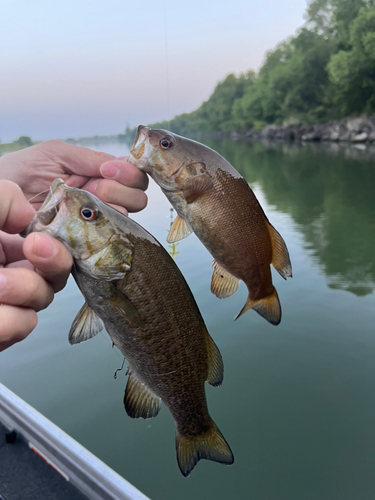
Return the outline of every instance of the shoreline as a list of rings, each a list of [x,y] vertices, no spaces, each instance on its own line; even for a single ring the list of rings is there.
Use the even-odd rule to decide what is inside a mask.
[[[239,139],[257,141],[261,140],[278,141],[320,142],[327,141],[337,143],[341,143],[368,144],[375,143],[375,116],[367,117],[350,118],[340,121],[331,121],[324,124],[315,124],[310,126],[306,126],[299,124],[293,124],[282,126],[271,124],[258,131],[252,129],[242,133],[232,132],[229,135],[234,141]]]

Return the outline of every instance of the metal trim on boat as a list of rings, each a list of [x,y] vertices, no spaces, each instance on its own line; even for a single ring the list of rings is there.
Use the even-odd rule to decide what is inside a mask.
[[[5,427],[20,433],[30,446],[67,479],[91,499],[96,500],[150,500],[145,495],[114,471],[54,424],[0,383],[0,420]]]

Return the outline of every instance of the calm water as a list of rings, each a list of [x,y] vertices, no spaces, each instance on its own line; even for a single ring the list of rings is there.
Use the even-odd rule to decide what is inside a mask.
[[[38,327],[27,340],[0,355],[0,380],[154,500],[250,499],[263,500],[371,500],[375,494],[375,296],[375,162],[313,151],[309,148],[266,147],[262,145],[214,141],[208,144],[225,156],[250,183],[272,223],[284,237],[291,255],[294,277],[286,282],[275,272],[274,279],[283,309],[283,318],[279,327],[273,327],[251,310],[234,323],[233,318],[243,306],[247,293],[243,284],[235,296],[221,302],[210,293],[211,257],[194,235],[179,243],[177,261],[195,296],[209,330],[222,353],[225,365],[225,379],[222,388],[207,387],[207,397],[211,414],[225,436],[235,454],[235,465],[228,467],[202,460],[188,479],[182,477],[176,465],[174,443],[174,422],[164,407],[158,417],[147,421],[131,420],[124,412],[122,401],[126,379],[122,371],[115,381],[113,375],[123,359],[111,346],[106,333],[75,347],[68,346],[67,336],[71,323],[84,301],[72,280],[49,309],[41,313]],[[170,206],[156,185],[150,184],[148,208],[133,217],[164,243],[169,225]],[[126,145],[107,143],[96,147],[119,156],[127,153]]]

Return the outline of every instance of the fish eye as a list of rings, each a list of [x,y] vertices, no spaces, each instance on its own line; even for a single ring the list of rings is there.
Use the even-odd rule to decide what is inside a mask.
[[[88,221],[92,221],[96,219],[98,215],[98,212],[95,210],[91,208],[87,207],[82,207],[81,210],[81,215],[83,219]]]
[[[172,139],[165,137],[160,140],[160,145],[162,149],[168,149],[172,147],[173,145]]]

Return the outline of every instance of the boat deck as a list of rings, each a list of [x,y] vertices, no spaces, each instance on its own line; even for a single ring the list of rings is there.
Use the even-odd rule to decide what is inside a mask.
[[[68,481],[41,457],[35,453],[18,433],[10,431],[0,423],[0,500],[39,500],[43,499],[54,500],[87,500],[88,497],[81,493],[72,483]]]
[[[151,500],[136,488],[50,421],[0,383],[0,500],[112,500]]]

